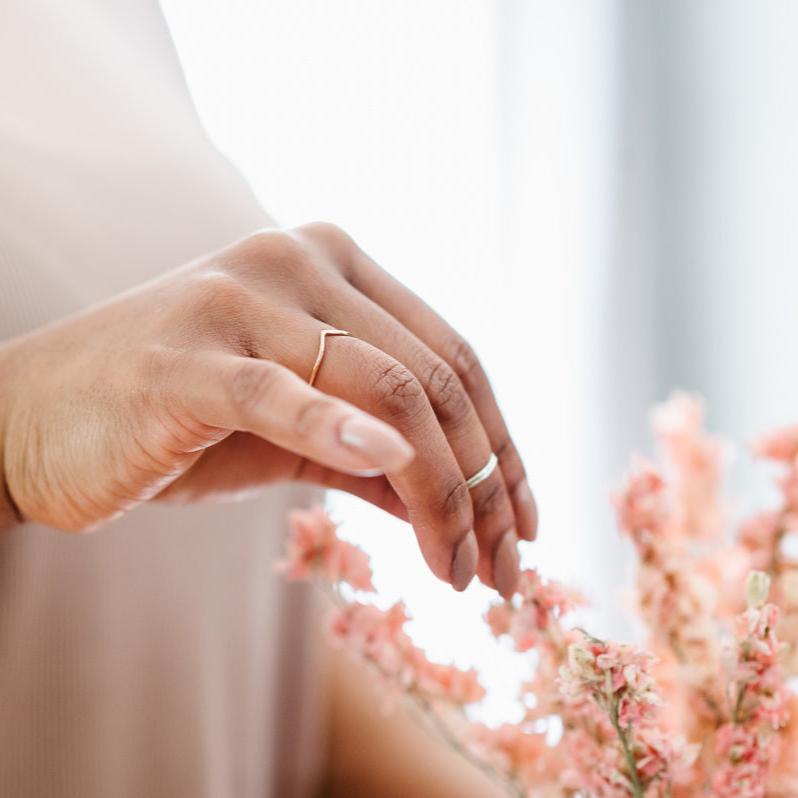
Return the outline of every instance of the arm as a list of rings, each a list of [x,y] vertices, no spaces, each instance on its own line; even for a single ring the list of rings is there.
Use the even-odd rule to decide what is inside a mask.
[[[350,798],[355,795],[381,798],[499,798],[504,795],[486,776],[415,723],[401,703],[387,715],[381,711],[379,687],[369,669],[340,652],[334,652],[331,658],[331,688],[330,753],[328,767],[328,798]]]

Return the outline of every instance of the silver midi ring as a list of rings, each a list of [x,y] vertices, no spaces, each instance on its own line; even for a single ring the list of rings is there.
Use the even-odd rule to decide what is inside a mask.
[[[309,385],[313,386],[325,355],[326,341],[327,336],[350,336],[349,332],[337,329],[324,329],[320,331],[318,352],[308,380]]]
[[[498,459],[495,453],[491,452],[490,456],[485,466],[472,476],[466,480],[466,487],[470,490],[490,477],[496,468],[498,463]]]

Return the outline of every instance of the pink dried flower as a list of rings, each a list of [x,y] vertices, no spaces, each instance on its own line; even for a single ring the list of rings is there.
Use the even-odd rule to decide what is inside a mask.
[[[649,671],[655,660],[653,656],[632,646],[587,638],[580,644],[571,644],[568,649],[568,662],[561,670],[561,688],[567,699],[582,703],[592,699],[605,709],[616,709],[620,724],[624,726],[641,720],[650,716],[652,708],[662,704]]]
[[[768,783],[768,793],[773,796],[793,796],[798,795],[798,758],[795,753],[798,749],[798,697],[792,691],[789,696],[787,710],[788,720],[786,726],[780,730],[779,735],[774,735],[769,751],[770,757],[770,769]]]
[[[429,701],[445,701],[463,705],[477,702],[484,697],[484,690],[479,683],[477,674],[474,670],[463,671],[451,666],[430,662],[420,648],[416,647],[403,628],[409,619],[403,603],[397,603],[385,611],[372,605],[353,602],[348,604],[333,617],[330,629],[333,640],[360,658],[374,665],[389,687],[412,692]]]
[[[753,567],[762,570],[768,569],[774,560],[783,530],[783,515],[781,511],[763,511],[748,519],[742,526],[740,532],[740,543],[750,552]]]
[[[668,509],[666,491],[666,484],[659,469],[653,464],[641,458],[634,458],[632,468],[619,491],[613,495],[612,500],[617,513],[618,526],[640,544],[662,533],[668,517]]]
[[[562,739],[566,754],[566,766],[561,778],[563,787],[572,793],[584,793],[601,798],[627,798],[633,794],[631,782],[625,772],[623,754],[617,746],[606,744],[599,734],[589,732],[585,729],[578,728],[568,732]],[[612,739],[612,729],[607,729],[605,733],[608,740]]]
[[[322,507],[316,506],[309,510],[294,510],[289,517],[291,532],[287,542],[285,559],[278,563],[278,569],[292,579],[304,579],[316,574],[332,583],[344,582],[356,589],[366,592],[375,592],[368,556],[361,549],[339,538],[337,534],[337,526]]]
[[[798,457],[798,426],[779,428],[761,437],[753,443],[753,450],[756,455],[763,458],[792,464]]]
[[[385,610],[370,604],[351,602],[333,616],[330,626],[330,632],[332,639],[363,659],[376,665],[382,675],[406,684],[412,682],[412,673],[406,660],[406,652],[410,644],[409,639],[404,630],[405,623],[409,620],[404,605],[400,602]]]
[[[430,662],[419,648],[415,648],[409,658],[412,663],[414,673],[415,683],[420,691],[431,698],[445,700],[458,705],[466,705],[476,703],[482,700],[485,695],[485,691],[479,680],[477,672],[472,669],[464,671],[453,666]]]
[[[780,485],[787,509],[794,511],[798,511],[798,461],[796,461],[780,481]]]
[[[746,597],[748,609],[739,616],[731,673],[730,700],[731,704],[730,721],[719,728],[716,739],[716,756],[719,763],[712,780],[713,789],[719,798],[765,798],[772,765],[778,752],[778,739],[776,732],[788,723],[792,700],[785,684],[779,658],[782,648],[776,634],[779,612],[778,608],[767,602],[770,589],[770,577],[764,572],[752,572],[746,581]]]
[[[462,708],[485,695],[475,672],[430,662],[405,631],[407,614],[401,602],[385,610],[349,599],[349,591],[331,591],[340,608],[331,626],[335,640],[376,669],[392,694],[407,694],[447,742],[490,774],[515,798],[693,798],[710,794],[720,798],[787,798],[798,794],[798,697],[786,686],[789,673],[798,673],[798,556],[790,550],[791,534],[798,531],[798,427],[778,432],[759,443],[759,453],[782,464],[779,476],[782,505],[743,524],[738,542],[718,542],[727,507],[721,493],[725,461],[723,444],[703,431],[703,404],[689,395],[675,394],[653,417],[661,464],[638,460],[614,500],[620,528],[631,538],[638,556],[637,603],[655,655],[631,646],[599,640],[564,625],[568,614],[582,597],[530,569],[523,572],[513,599],[490,606],[484,619],[496,637],[508,636],[517,652],[531,652],[529,680],[521,688],[523,721],[494,728],[470,723]],[[337,539],[336,526],[319,508],[292,516],[292,535],[283,569],[296,579],[312,577],[371,591],[369,560],[357,548]],[[720,641],[730,638],[724,661]],[[744,580],[752,565],[759,569]]]
[[[724,519],[724,512],[720,497],[725,461],[725,446],[720,440],[706,434],[704,430],[704,406],[700,399],[683,392],[675,392],[665,403],[655,408],[652,414],[654,433],[664,461],[666,473],[670,475],[673,498],[673,531],[680,536],[702,540],[713,539],[721,530]]]
[[[492,634],[497,638],[503,635],[509,634],[515,611],[515,609],[510,603],[502,602],[490,606],[485,614],[485,620]]]
[[[556,582],[543,580],[537,571],[528,569],[521,572],[513,601],[492,605],[487,611],[485,619],[494,636],[508,635],[513,641],[516,650],[520,652],[528,651],[541,645],[549,645],[553,644],[552,633],[558,640],[561,634],[559,630],[559,622],[569,612],[584,601],[580,595]]]
[[[494,728],[477,723],[471,726],[468,735],[468,743],[477,756],[486,761],[492,762],[497,769],[522,785],[524,789],[535,795],[539,794],[548,785],[557,783],[563,766],[562,752],[547,743],[547,735],[522,724],[504,724]]]
[[[698,748],[686,744],[681,736],[674,735],[657,725],[657,710],[661,703],[650,671],[655,662],[652,655],[629,645],[607,642],[586,637],[582,642],[569,646],[567,663],[560,670],[561,689],[568,701],[582,717],[582,725],[566,732],[564,740],[574,758],[574,766],[567,776],[568,784],[581,782],[582,788],[597,796],[635,796],[639,798],[664,798],[671,794],[673,783],[685,780],[685,770],[691,767]]]
[[[756,731],[740,725],[726,724],[718,731],[716,742],[716,755],[719,761],[719,765],[712,780],[712,787],[716,798],[765,798],[769,758],[769,744],[764,745]]]
[[[779,610],[774,604],[762,604],[762,595],[767,596],[767,589],[755,587],[749,579],[749,609],[741,615],[738,624],[738,634],[732,673],[733,689],[733,721],[768,725],[773,729],[781,728],[787,721],[788,693],[779,659],[784,648],[777,636],[776,630],[779,619]],[[769,586],[769,579],[765,578],[759,581]]]

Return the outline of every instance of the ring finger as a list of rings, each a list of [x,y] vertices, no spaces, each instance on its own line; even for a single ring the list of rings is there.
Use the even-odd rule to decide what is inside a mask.
[[[350,333],[370,343],[406,366],[416,377],[423,388],[462,472],[467,477],[476,474],[488,463],[492,453],[489,439],[471,400],[451,367],[386,311],[346,284],[342,291],[336,292],[335,301],[329,310],[331,325],[345,325]],[[469,491],[480,552],[478,574],[483,582],[498,589],[503,596],[511,595],[515,587],[519,571],[517,547],[518,540],[513,506],[500,468],[496,468]]]

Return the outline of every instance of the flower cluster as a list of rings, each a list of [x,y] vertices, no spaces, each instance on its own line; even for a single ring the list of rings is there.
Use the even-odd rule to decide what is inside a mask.
[[[790,694],[785,684],[780,658],[783,649],[776,632],[780,611],[775,605],[766,603],[770,589],[770,577],[764,572],[754,571],[749,575],[746,587],[747,609],[738,619],[736,635],[730,654],[729,703],[732,717],[717,732],[716,755],[719,763],[711,783],[718,798],[764,798],[767,793],[770,770],[777,753],[779,739],[774,733],[784,727],[789,719]]]
[[[682,738],[669,735],[659,722],[659,708],[662,704],[651,673],[654,656],[635,647],[585,637],[580,643],[570,644],[567,662],[560,670],[561,690],[581,721],[577,734],[566,735],[565,744],[573,750],[573,761],[576,766],[576,788],[586,785],[597,798],[622,798],[629,795],[651,798],[672,795],[674,780],[682,779],[684,771],[692,765],[698,748],[686,744]]]
[[[366,594],[375,592],[369,558],[362,550],[338,537],[337,526],[321,507],[308,510],[295,510],[290,516],[291,534],[288,540],[286,558],[276,566],[291,579],[316,578],[329,587],[337,609],[330,622],[331,639],[374,667],[389,689],[413,695],[417,700],[431,704],[445,702],[461,706],[480,701],[485,693],[474,670],[465,671],[429,661],[423,651],[415,645],[405,630],[409,617],[401,601],[384,611],[373,604],[345,598],[340,588],[342,584]]]
[[[277,569],[291,579],[304,579],[317,574],[332,585],[344,583],[357,590],[368,592],[375,592],[368,556],[359,548],[339,538],[337,534],[337,526],[320,506],[309,510],[295,510],[290,517],[292,533],[288,540],[285,559],[278,563]]]
[[[312,579],[326,588],[337,606],[330,628],[333,639],[376,671],[391,696],[406,696],[431,729],[516,798],[787,798],[798,795],[798,697],[789,687],[789,678],[798,674],[798,553],[798,444],[798,427],[781,430],[758,441],[753,452],[776,468],[778,504],[740,522],[737,536],[724,490],[728,446],[704,431],[704,408],[697,398],[679,392],[655,410],[652,419],[657,448],[657,460],[634,459],[631,470],[613,499],[618,525],[636,552],[635,606],[645,628],[644,648],[598,639],[573,626],[572,611],[585,602],[579,594],[530,570],[523,571],[514,597],[490,605],[484,617],[491,632],[527,660],[530,675],[520,689],[521,721],[492,727],[472,722],[465,709],[485,696],[475,672],[431,662],[406,633],[407,613],[400,602],[385,610],[362,600],[375,591],[367,555],[338,537],[336,526],[321,509],[294,512],[286,557],[279,567],[291,578]]]
[[[795,544],[798,537],[798,427],[780,429],[762,438],[754,444],[755,455],[773,464],[778,473],[777,485],[780,499],[777,506],[756,514],[744,524],[741,533],[741,543],[750,558],[753,567],[767,572],[773,580],[772,598],[782,611],[778,630],[781,638],[787,645],[787,667],[791,674],[798,674],[798,556],[790,551],[790,543]]]

